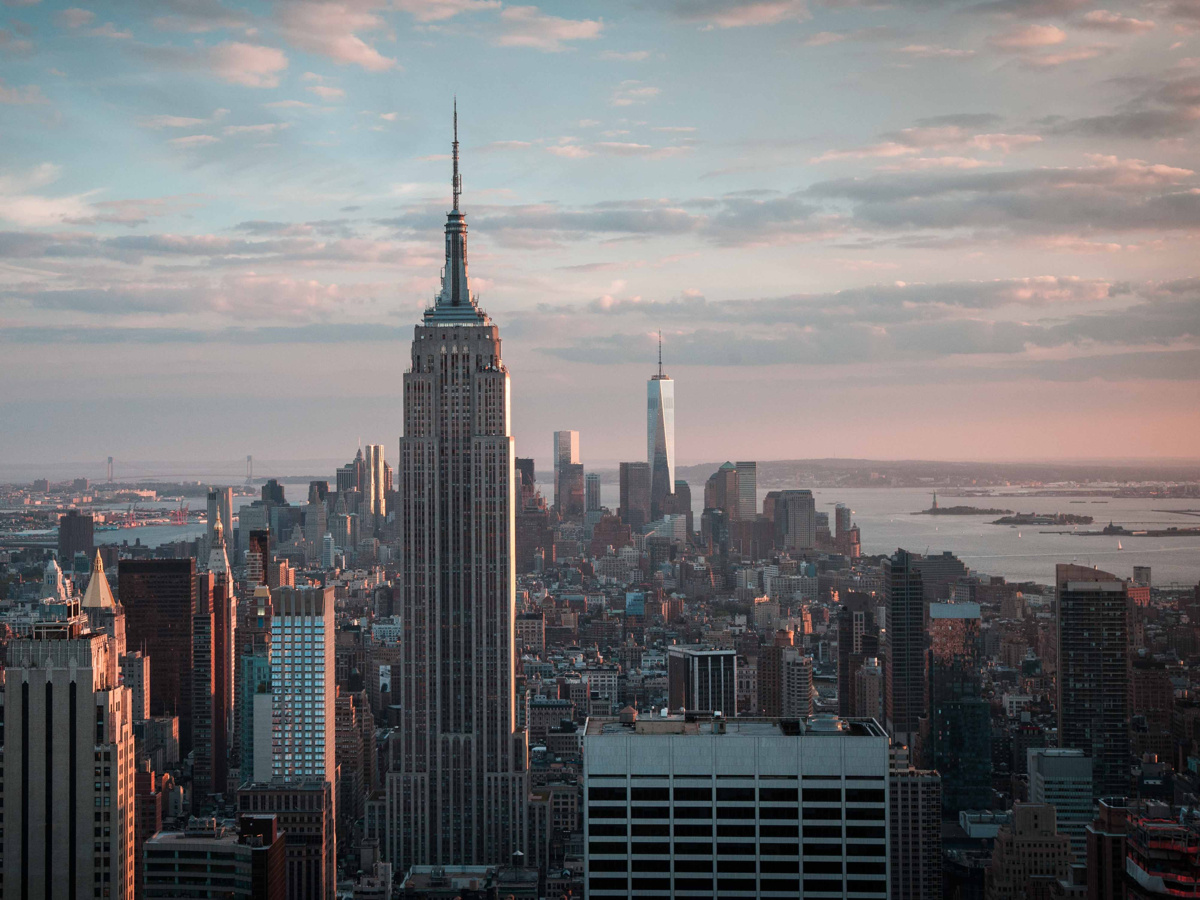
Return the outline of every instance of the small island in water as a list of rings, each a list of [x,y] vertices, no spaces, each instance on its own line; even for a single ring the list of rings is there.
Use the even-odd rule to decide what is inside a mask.
[[[1093,523],[1093,517],[1085,515],[1067,514],[1060,513],[1050,514],[1040,514],[1032,513],[1019,513],[1012,515],[1007,515],[994,521],[992,524],[1001,525],[1088,525]]]

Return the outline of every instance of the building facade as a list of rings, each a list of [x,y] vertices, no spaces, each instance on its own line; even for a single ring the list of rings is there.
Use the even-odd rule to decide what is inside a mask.
[[[647,460],[650,470],[650,518],[655,521],[672,510],[671,501],[674,492],[675,476],[675,410],[674,381],[663,371],[660,334],[658,372],[647,381]]]

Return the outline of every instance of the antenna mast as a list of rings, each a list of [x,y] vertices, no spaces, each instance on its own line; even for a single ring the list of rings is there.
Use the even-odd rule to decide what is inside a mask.
[[[453,162],[452,188],[453,200],[453,208],[456,212],[459,208],[459,202],[462,188],[461,177],[459,173],[459,145],[457,133],[457,105],[455,96],[454,100],[452,152]]]
[[[664,377],[662,359],[662,335],[661,328],[658,332],[658,374],[660,380]]]

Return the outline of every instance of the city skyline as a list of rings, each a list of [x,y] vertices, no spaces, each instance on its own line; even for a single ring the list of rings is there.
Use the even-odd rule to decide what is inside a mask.
[[[429,233],[446,207],[444,133],[450,94],[460,94],[477,213],[476,284],[488,309],[504,312],[516,391],[512,419],[518,448],[540,446],[573,396],[603,377],[607,390],[589,398],[593,459],[631,459],[640,441],[638,386],[653,372],[656,331],[680,391],[679,462],[704,459],[691,449],[710,439],[706,405],[728,418],[717,457],[1015,458],[1188,457],[1197,437],[1195,229],[1195,35],[1184,5],[998,2],[894,9],[729,0],[640,6],[404,0],[393,9],[358,1],[292,4],[74,8],[50,1],[11,7],[0,50],[0,116],[12,138],[0,166],[1,339],[10,363],[1,415],[26,424],[0,436],[0,456],[17,461],[80,459],[65,433],[89,435],[88,457],[215,458],[339,455],[346,435],[401,421],[398,348],[434,292],[437,249]],[[805,416],[758,430],[783,384],[803,389]],[[434,59],[469,46],[469,58],[446,84]],[[915,394],[938,413],[915,426],[899,411]],[[193,418],[219,414],[228,428],[190,431]],[[1141,427],[1113,434],[1109,421],[1133,415]],[[876,418],[867,428],[849,412],[871,404]],[[387,425],[369,438],[394,447]]]

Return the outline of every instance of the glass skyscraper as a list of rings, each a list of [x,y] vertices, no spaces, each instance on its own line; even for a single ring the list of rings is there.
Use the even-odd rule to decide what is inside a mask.
[[[673,494],[675,481],[674,382],[663,370],[661,354],[661,339],[660,335],[658,372],[647,382],[647,446],[651,477],[651,520],[658,520],[666,511],[667,498]]]

